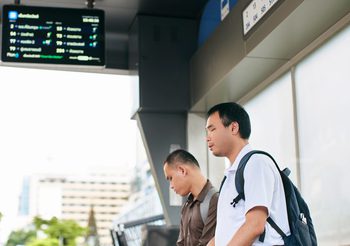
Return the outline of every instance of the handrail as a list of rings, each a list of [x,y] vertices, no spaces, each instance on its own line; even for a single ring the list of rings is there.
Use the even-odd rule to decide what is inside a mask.
[[[158,215],[146,218],[136,220],[124,223],[124,228],[126,229],[132,227],[134,227],[140,225],[146,224],[160,220],[162,220],[164,219],[164,215],[162,214],[160,215]]]
[[[111,233],[113,244],[113,246],[126,246],[141,245],[141,228],[143,225],[150,224],[154,224],[160,221],[160,225],[165,223],[164,219],[164,215],[160,214],[162,215],[158,215],[140,219],[122,223],[117,224],[114,229],[111,229]]]

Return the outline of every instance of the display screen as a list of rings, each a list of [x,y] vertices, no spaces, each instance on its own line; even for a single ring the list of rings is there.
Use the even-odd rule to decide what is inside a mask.
[[[101,66],[105,66],[105,59],[104,12],[101,10],[39,7],[18,5],[6,5],[3,7],[2,52],[2,62],[30,63],[51,64],[86,65]]]

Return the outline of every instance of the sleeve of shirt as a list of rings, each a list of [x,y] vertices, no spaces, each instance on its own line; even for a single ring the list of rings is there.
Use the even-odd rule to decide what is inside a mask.
[[[202,234],[199,240],[199,242],[197,246],[203,246],[207,245],[209,241],[215,236],[216,223],[217,205],[219,193],[215,193],[212,197],[209,206],[208,215],[207,219],[204,223],[204,228],[203,226]]]
[[[268,208],[268,215],[270,214],[270,210],[274,191],[275,178],[271,163],[269,163],[270,159],[267,157],[259,155],[251,157],[246,166],[244,172],[244,176],[245,184],[244,182],[245,202],[245,213],[246,213],[253,208],[258,206],[262,206]]]

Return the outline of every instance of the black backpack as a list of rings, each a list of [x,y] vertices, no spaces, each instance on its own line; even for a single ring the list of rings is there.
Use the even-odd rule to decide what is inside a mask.
[[[289,225],[291,234],[288,237],[269,216],[266,221],[282,236],[285,246],[317,246],[317,240],[309,209],[297,188],[288,177],[291,171],[287,168],[282,171],[280,169],[273,157],[269,154],[263,151],[254,150],[245,155],[240,162],[236,172],[235,181],[236,188],[238,193],[237,197],[233,199],[231,205],[235,206],[241,199],[245,200],[244,189],[244,177],[243,175],[244,169],[248,161],[253,154],[264,154],[271,158],[275,164],[281,176],[285,193]],[[264,242],[265,232],[260,236],[259,241]],[[225,181],[225,178],[222,183]]]

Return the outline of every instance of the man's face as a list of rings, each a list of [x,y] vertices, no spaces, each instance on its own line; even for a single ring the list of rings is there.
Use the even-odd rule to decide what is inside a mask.
[[[215,156],[228,156],[229,150],[230,152],[232,145],[231,147],[232,132],[230,131],[230,127],[225,127],[222,122],[221,120],[218,112],[214,113],[208,117],[207,122],[206,128],[207,132],[207,141],[208,147],[212,152]]]
[[[182,165],[178,165],[174,164],[172,165],[168,165],[167,162],[164,166],[164,172],[165,178],[169,181],[171,189],[172,189],[178,194],[182,196],[187,196],[190,192],[188,182],[189,184],[188,177],[186,171]]]

